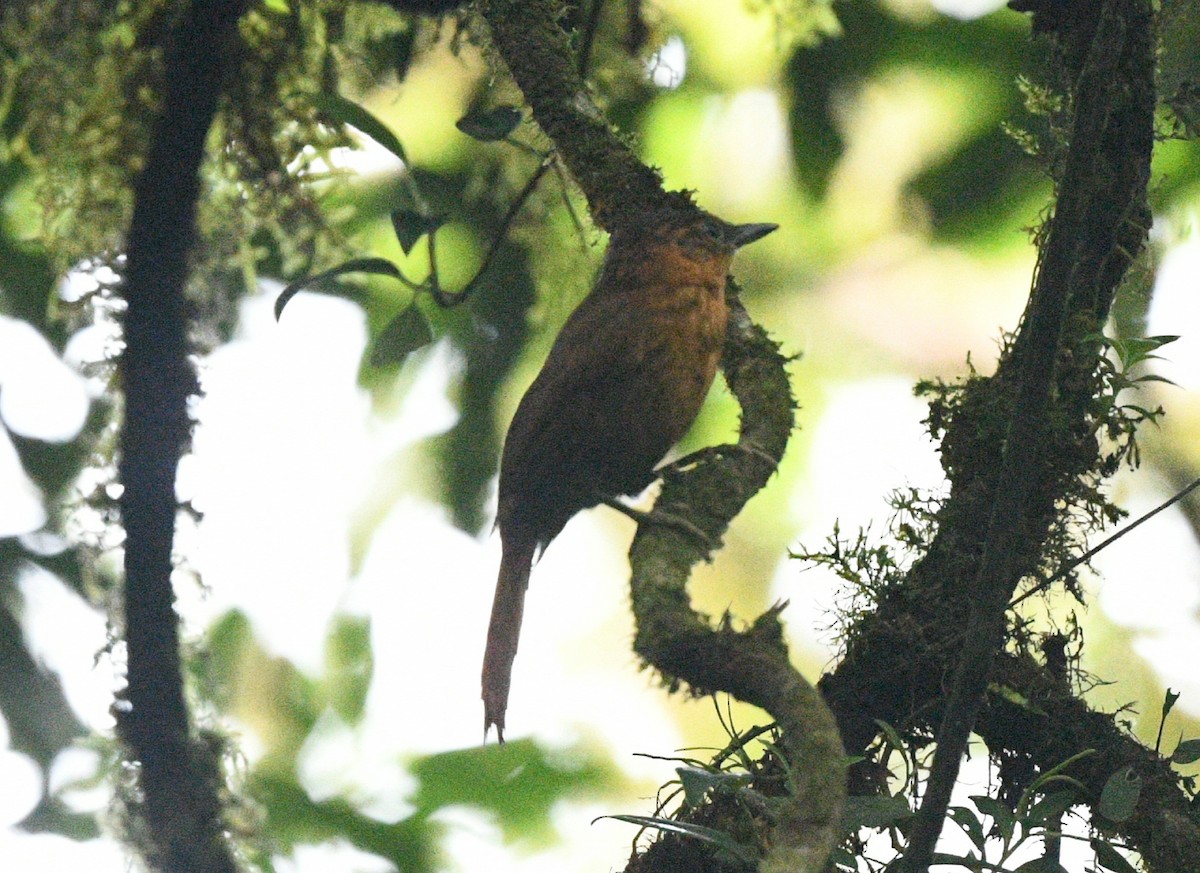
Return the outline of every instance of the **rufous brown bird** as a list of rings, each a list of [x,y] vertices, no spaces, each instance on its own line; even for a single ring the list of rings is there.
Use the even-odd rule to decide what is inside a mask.
[[[735,250],[774,231],[776,224],[732,225],[690,206],[653,213],[613,232],[596,285],[565,323],[543,367],[518,406],[505,440],[500,469],[498,517],[502,554],[482,669],[485,733],[493,724],[502,743],[513,662],[517,651],[525,594],[533,560],[577,512],[619,495],[638,494],[655,479],[654,467],[692,425],[713,381],[720,358],[727,322],[726,279]]]

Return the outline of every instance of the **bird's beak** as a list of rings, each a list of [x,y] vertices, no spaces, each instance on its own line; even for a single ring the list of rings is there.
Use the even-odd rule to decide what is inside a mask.
[[[733,226],[729,232],[728,239],[735,247],[739,248],[762,238],[777,229],[779,225],[772,223],[754,223]]]

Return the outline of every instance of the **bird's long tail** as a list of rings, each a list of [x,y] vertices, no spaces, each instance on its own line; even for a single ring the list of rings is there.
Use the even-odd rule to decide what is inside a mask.
[[[513,663],[517,651],[525,596],[535,550],[537,543],[521,536],[502,537],[503,550],[487,638],[482,673],[482,697],[485,708],[485,736],[490,726],[495,725],[499,742],[504,742],[505,713],[508,699]]]

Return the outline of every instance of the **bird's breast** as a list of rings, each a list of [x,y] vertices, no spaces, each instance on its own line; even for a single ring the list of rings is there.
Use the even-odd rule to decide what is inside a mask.
[[[701,407],[714,378],[720,360],[727,320],[727,311],[724,299],[724,275],[718,284],[677,286],[652,296],[641,311],[647,322],[643,335],[644,367],[657,373],[658,390],[655,401],[670,412],[669,417],[681,425],[670,436],[671,443],[681,437]]]

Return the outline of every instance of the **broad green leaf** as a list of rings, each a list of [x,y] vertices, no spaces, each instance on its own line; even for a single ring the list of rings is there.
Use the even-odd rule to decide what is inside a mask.
[[[1077,802],[1077,794],[1073,791],[1064,790],[1047,795],[1033,805],[1023,820],[1031,827],[1042,827],[1052,820],[1056,820]]]
[[[1179,743],[1171,757],[1172,762],[1178,764],[1190,764],[1200,759],[1200,739],[1193,739],[1184,741]]]
[[[259,768],[250,776],[249,791],[266,814],[268,831],[277,851],[290,852],[296,845],[315,844],[333,840],[344,841],[362,850],[388,860],[400,871],[432,871],[438,868],[436,860],[439,827],[423,816],[411,816],[394,823],[383,822],[366,814],[343,798],[314,802],[294,778],[280,777]]]
[[[618,776],[610,761],[583,747],[549,750],[542,749],[530,740],[514,740],[501,745],[480,746],[433,755],[413,762],[409,769],[420,784],[411,801],[416,810],[413,817],[423,819],[446,806],[471,806],[489,812],[509,840],[518,836],[546,836],[552,828],[550,810],[563,799],[597,795],[612,788]]]
[[[421,237],[438,229],[445,221],[440,218],[423,215],[411,210],[399,209],[391,212],[391,220],[395,233],[404,253],[408,255]]]
[[[1107,781],[1102,791],[1097,810],[1100,814],[1114,822],[1122,822],[1128,820],[1133,814],[1139,798],[1142,782],[1140,775],[1133,770],[1132,766],[1126,766],[1112,775]]]
[[[407,159],[403,146],[395,135],[371,113],[361,106],[337,94],[319,94],[314,99],[315,106],[332,120],[353,126],[391,152],[403,162],[407,163]]]
[[[980,820],[973,811],[965,807],[953,807],[948,810],[948,814],[951,820],[958,824],[971,841],[981,851],[985,848],[986,837]]]
[[[325,708],[325,699],[318,684],[298,670],[292,662],[269,653],[259,643],[245,614],[235,610],[225,614],[209,631],[205,658],[195,660],[195,668],[202,678],[201,686],[215,691],[216,702],[226,711],[238,717],[271,724],[271,731],[264,757],[256,766],[257,771],[290,772],[294,769],[295,756]]]
[[[276,300],[274,309],[276,319],[279,319],[285,306],[298,292],[312,286],[347,273],[360,272],[371,274],[388,276],[409,284],[397,267],[386,259],[374,257],[354,258],[332,269],[296,280],[284,288]]]
[[[970,799],[981,813],[991,817],[1005,842],[1011,838],[1017,822],[1014,813],[1001,801],[986,795],[970,796]]]
[[[503,105],[489,110],[470,113],[457,121],[456,126],[461,132],[477,140],[485,142],[499,141],[505,138],[518,126],[522,119],[522,112],[518,107]]]
[[[686,803],[693,807],[701,803],[711,788],[723,787],[736,787],[750,783],[749,774],[724,772],[692,767],[681,767],[676,770],[683,788]]]
[[[1110,845],[1102,840],[1094,837],[1090,842],[1091,847],[1095,851],[1098,863],[1104,868],[1115,873],[1138,873],[1137,869]]]
[[[905,768],[905,782],[912,769],[911,760],[909,756],[908,750],[902,738],[893,726],[882,720],[876,719],[875,722],[890,745],[901,755]]]
[[[905,748],[905,744],[899,734],[893,726],[883,720],[875,719],[876,724],[889,742],[896,748],[901,750]]]
[[[412,352],[432,342],[433,333],[424,315],[414,303],[393,318],[374,340],[369,357],[370,364],[375,367],[384,367],[400,363]]]

